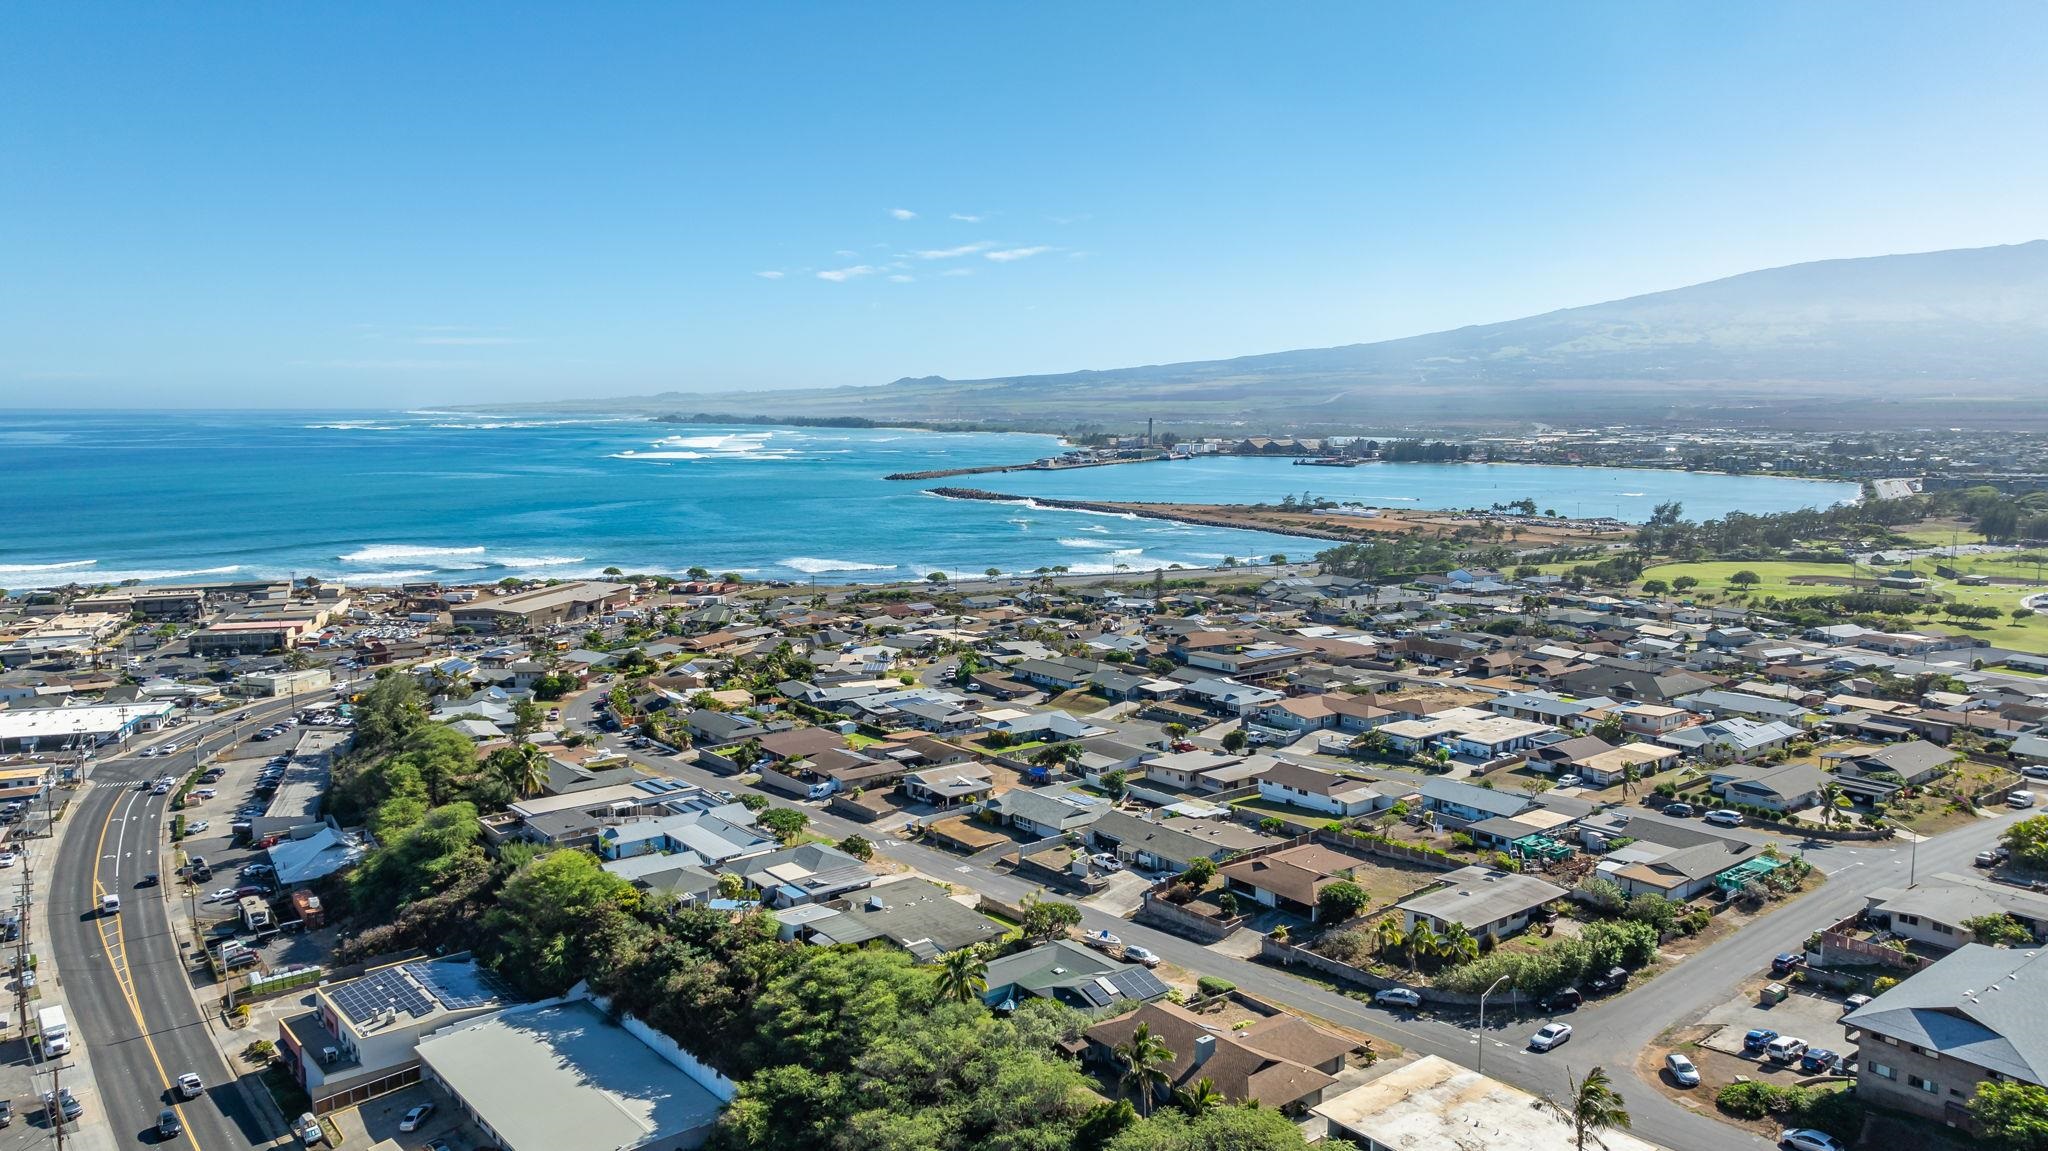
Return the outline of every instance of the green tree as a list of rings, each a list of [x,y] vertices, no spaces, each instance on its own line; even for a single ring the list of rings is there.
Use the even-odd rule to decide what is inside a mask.
[[[838,849],[864,862],[870,861],[876,853],[872,842],[859,834],[849,834],[838,843]]]
[[[1024,913],[1021,927],[1027,939],[1036,942],[1064,936],[1068,930],[1079,925],[1083,919],[1077,905],[1060,901],[1040,899],[1035,893],[1026,898],[1021,909]]]
[[[2010,914],[1993,913],[1964,919],[1961,926],[1973,934],[1977,942],[1992,946],[2032,947],[2036,942],[2032,932]]]
[[[1192,1117],[1175,1108],[1128,1127],[1107,1144],[1105,1151],[1301,1151],[1304,1139],[1292,1120],[1280,1110],[1249,1105],[1214,1107]],[[1356,1151],[1342,1140],[1330,1139],[1316,1145],[1324,1151]]]
[[[1128,791],[1128,777],[1125,771],[1120,769],[1110,771],[1101,777],[1102,788],[1114,800],[1121,800]]]
[[[1205,856],[1199,856],[1192,860],[1187,869],[1178,877],[1178,881],[1198,891],[1204,890],[1217,874],[1218,868],[1213,859]]]
[[[1453,964],[1468,962],[1478,957],[1480,950],[1479,942],[1462,923],[1449,922],[1439,934],[1437,954],[1442,961]]]
[[[1173,1094],[1174,1103],[1187,1115],[1196,1116],[1227,1104],[1227,1099],[1216,1087],[1213,1080],[1208,1077],[1201,1077],[1185,1088],[1176,1090]]]
[[[1083,751],[1077,743],[1062,742],[1044,746],[1036,750],[1029,759],[1033,765],[1056,771],[1081,758]]]
[[[771,808],[757,816],[757,822],[774,834],[786,846],[796,843],[810,823],[810,818],[806,813],[790,808]]]
[[[1369,904],[1369,895],[1362,887],[1349,881],[1339,880],[1324,887],[1317,897],[1318,918],[1324,922],[1339,923],[1354,917]]]
[[[539,730],[545,721],[545,712],[533,698],[521,698],[514,703],[514,721],[512,731],[515,742],[524,743]]]
[[[1241,726],[1230,731],[1222,737],[1221,744],[1224,750],[1233,754],[1242,752],[1249,743],[1249,736]]]
[[[1648,579],[1643,582],[1642,589],[1647,595],[1660,596],[1670,591],[1670,586],[1666,581],[1659,579]]]
[[[2007,1080],[1981,1082],[1969,1103],[1969,1109],[1984,1138],[2009,1151],[2048,1151],[2048,1089],[2032,1084]]]
[[[493,751],[487,761],[486,766],[509,785],[518,797],[528,798],[538,795],[545,789],[549,778],[550,758],[538,745],[522,742]]]
[[[1615,1129],[1628,1129],[1631,1125],[1631,1118],[1620,1095],[1615,1089],[1603,1067],[1595,1066],[1582,1078],[1573,1083],[1564,1103],[1556,1106],[1562,1116],[1573,1125],[1576,1151],[1584,1151],[1590,1135],[1598,1146],[1598,1132]]]
[[[1681,593],[1697,586],[1700,582],[1696,577],[1688,576],[1678,576],[1670,582],[1673,589]]]
[[[2002,843],[2011,853],[2013,862],[2022,867],[2034,870],[2048,869],[2048,816],[2033,816],[2010,825],[2002,837]]]
[[[1114,1054],[1123,1066],[1119,1076],[1119,1090],[1134,1092],[1138,1100],[1137,1106],[1141,1116],[1150,1116],[1154,1095],[1170,1081],[1165,1067],[1175,1058],[1175,1053],[1168,1049],[1163,1040],[1153,1034],[1149,1023],[1139,1023],[1128,1039],[1114,1048]]]
[[[1761,577],[1753,570],[1743,569],[1735,572],[1727,577],[1727,582],[1732,585],[1744,588],[1750,587],[1762,582]]]
[[[938,997],[943,1000],[962,1003],[979,1002],[987,989],[987,964],[975,948],[967,947],[948,953],[942,957],[935,976],[935,984]]]

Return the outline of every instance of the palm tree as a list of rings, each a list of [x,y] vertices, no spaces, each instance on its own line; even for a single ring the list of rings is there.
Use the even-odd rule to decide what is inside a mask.
[[[1615,1090],[1609,1077],[1602,1067],[1594,1066],[1583,1079],[1572,1083],[1570,1095],[1565,1105],[1552,1104],[1562,1117],[1574,1126],[1576,1151],[1584,1151],[1589,1135],[1597,1146],[1604,1147],[1597,1133],[1602,1130],[1631,1128],[1631,1118],[1619,1093]]]
[[[1381,919],[1377,928],[1378,944],[1382,953],[1389,950],[1399,950],[1408,945],[1409,939],[1401,925],[1401,921],[1398,917],[1390,915]]]
[[[1409,964],[1411,971],[1421,960],[1437,956],[1441,947],[1441,938],[1427,921],[1418,921],[1408,933],[1407,946]]]
[[[937,990],[942,1001],[966,1003],[979,1001],[987,989],[986,971],[987,965],[975,947],[967,947],[948,953],[942,957],[937,974]]]
[[[520,798],[530,798],[542,792],[548,782],[550,762],[548,755],[537,745],[523,742],[499,750],[491,756],[498,773]]]
[[[1175,1054],[1167,1048],[1162,1040],[1153,1034],[1149,1024],[1140,1023],[1129,1039],[1115,1048],[1114,1053],[1123,1062],[1125,1069],[1119,1077],[1119,1088],[1137,1091],[1140,1114],[1149,1117],[1153,1096],[1170,1081],[1163,1065],[1175,1059]]]
[[[1439,934],[1436,949],[1438,956],[1453,963],[1469,961],[1478,957],[1479,943],[1462,923],[1450,922]]]
[[[1635,764],[1629,764],[1624,766],[1621,779],[1621,795],[1625,802],[1631,797],[1640,778],[1640,770]]]
[[[1217,1090],[1212,1078],[1202,1077],[1188,1087],[1174,1092],[1174,1101],[1189,1117],[1198,1117],[1205,1112],[1225,1105],[1228,1101],[1222,1093]]]
[[[1823,821],[1825,825],[1832,827],[1836,819],[1839,804],[1842,794],[1841,788],[1837,784],[1829,783],[1821,790],[1821,796],[1823,811]]]

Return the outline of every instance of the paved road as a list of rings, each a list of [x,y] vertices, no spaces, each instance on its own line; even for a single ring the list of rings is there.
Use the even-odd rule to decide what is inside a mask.
[[[197,1151],[251,1148],[270,1144],[277,1136],[268,1106],[257,1102],[262,1085],[226,1065],[197,1004],[163,893],[176,890],[170,868],[161,857],[168,800],[134,788],[137,781],[191,766],[182,753],[173,757],[124,756],[99,762],[88,786],[74,798],[57,855],[49,906],[43,910],[48,945],[58,958],[72,1023],[90,1053],[100,1099],[118,1144],[157,1142],[154,1125],[178,1074],[195,1071],[208,1086],[201,1098],[176,1103],[187,1128],[184,1143]],[[210,755],[233,742],[234,719],[222,716],[178,739]],[[283,700],[239,712],[243,732],[291,711],[293,701]],[[121,894],[124,907],[116,917],[96,913],[101,895]],[[165,886],[138,888],[143,874],[165,874]]]
[[[1568,1077],[1604,1065],[1621,1086],[1638,1135],[1675,1151],[1714,1151],[1770,1144],[1670,1099],[1633,1075],[1634,1060],[1663,1030],[1688,1021],[1734,995],[1741,982],[1766,970],[1773,955],[1799,946],[1808,934],[1861,910],[1867,892],[1944,871],[1967,871],[1975,853],[1993,844],[2012,816],[2002,813],[1917,845],[1800,841],[1753,831],[1741,833],[1801,852],[1830,878],[1819,890],[1776,909],[1634,990],[1563,1016],[1576,1028],[1573,1041],[1552,1053],[1532,1053],[1525,1044],[1544,1016],[1518,1010],[1505,991],[1490,1004],[1487,1030],[1481,1034],[1474,1019],[1386,1011],[1266,965],[1228,956],[1199,944],[1083,906],[1084,930],[1105,928],[1183,968],[1232,980],[1243,990],[1345,1026],[1383,1037],[1411,1051],[1448,1058],[1535,1093],[1559,1098],[1568,1093]],[[1041,887],[949,853],[894,839],[876,827],[843,820],[805,803],[815,831],[835,838],[857,832],[874,842],[881,854],[933,876],[1013,904]],[[656,772],[716,789],[748,791],[730,779],[659,754],[627,750],[616,737],[605,741]],[[571,704],[564,717],[586,721],[594,695]],[[789,797],[762,792],[785,806]]]

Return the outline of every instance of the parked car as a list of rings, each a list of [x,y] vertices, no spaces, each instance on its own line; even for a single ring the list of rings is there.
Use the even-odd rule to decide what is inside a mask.
[[[398,1129],[402,1132],[410,1133],[418,1130],[425,1121],[431,1116],[436,1106],[432,1103],[422,1103],[408,1110],[401,1119]]]
[[[1831,1135],[1815,1129],[1801,1128],[1787,1129],[1780,1133],[1779,1142],[1781,1146],[1792,1148],[1795,1151],[1844,1151],[1843,1145]]]
[[[1103,871],[1113,872],[1123,870],[1123,864],[1114,854],[1106,853],[1100,853],[1091,857],[1091,863],[1097,868]]]
[[[1777,955],[1772,959],[1771,970],[1774,975],[1783,975],[1805,964],[1806,960],[1804,955],[1798,953],[1784,952]]]
[[[1587,981],[1587,989],[1597,994],[1621,989],[1626,985],[1629,975],[1627,969],[1615,966]]]
[[[1805,1040],[1792,1036],[1781,1036],[1769,1042],[1765,1049],[1764,1055],[1770,1062],[1780,1064],[1792,1064],[1807,1052],[1808,1046]]]
[[[2048,765],[2028,765],[2020,769],[2020,774],[2028,779],[2043,780],[2048,780]]]
[[[1569,987],[1548,994],[1539,1001],[1543,1011],[1550,1012],[1569,1011],[1577,1008],[1583,1004],[1583,995],[1576,987]]]
[[[1373,997],[1374,1005],[1391,1007],[1396,1006],[1417,1009],[1423,1004],[1420,994],[1412,989],[1396,987],[1383,989],[1376,992]]]
[[[185,832],[188,836],[206,832],[210,827],[209,821],[203,820],[194,820],[187,823],[185,827]]]
[[[1722,826],[1733,827],[1741,826],[1743,822],[1743,815],[1739,812],[1727,809],[1717,809],[1709,811],[1702,817],[1704,821]]]
[[[66,1122],[78,1119],[82,1114],[82,1106],[68,1087],[60,1087],[54,1094],[48,1090],[42,1093],[41,1100],[46,1116],[60,1113]]]
[[[1743,1046],[1746,1053],[1759,1053],[1765,1050],[1769,1044],[1779,1037],[1779,1032],[1769,1029],[1752,1029],[1745,1034]]]
[[[1824,1074],[1833,1070],[1839,1058],[1838,1054],[1829,1049],[1809,1047],[1800,1057],[1799,1066],[1802,1071],[1813,1074]]]
[[[10,1127],[14,1117],[13,1101],[9,1099],[0,1099],[0,1128]]]
[[[0,868],[7,868],[12,867],[18,862],[19,857],[18,853],[12,850],[0,851]]]
[[[1855,1011],[1871,1002],[1873,997],[1865,994],[1854,994],[1845,999],[1841,1014],[1846,1015]]]
[[[324,1132],[316,1116],[311,1111],[303,1114],[292,1124],[292,1132],[304,1145],[310,1146],[320,1143],[324,1138]]]
[[[1126,945],[1123,951],[1122,958],[1127,962],[1138,963],[1148,968],[1153,968],[1159,966],[1161,959],[1157,954],[1144,947],[1135,945]]]
[[[2010,806],[2016,808],[2031,808],[2035,803],[2035,794],[2028,790],[2017,790],[2008,794],[2005,802]]]
[[[1972,861],[1975,867],[1988,869],[1993,868],[2005,863],[2010,853],[2004,848],[1997,848],[1977,853]]]
[[[1529,1041],[1530,1048],[1537,1051],[1549,1051],[1569,1041],[1573,1033],[1572,1025],[1561,1023],[1550,1023],[1538,1030]]]
[[[1574,788],[1583,786],[1583,779],[1578,774],[1566,774],[1559,777],[1556,781],[1556,788]]]
[[[1665,805],[1662,809],[1662,814],[1673,817],[1682,818],[1689,818],[1696,814],[1696,810],[1692,804],[1683,802],[1678,802]]]
[[[1684,1087],[1698,1086],[1702,1079],[1697,1068],[1689,1058],[1681,1053],[1674,1052],[1667,1055],[1665,1062],[1666,1068],[1676,1083]]]

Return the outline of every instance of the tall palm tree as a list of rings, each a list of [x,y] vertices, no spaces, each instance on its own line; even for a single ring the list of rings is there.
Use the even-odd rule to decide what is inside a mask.
[[[1140,1114],[1149,1117],[1154,1095],[1169,1082],[1164,1065],[1175,1058],[1175,1054],[1166,1047],[1164,1041],[1153,1034],[1149,1024],[1140,1023],[1129,1039],[1115,1048],[1114,1053],[1125,1065],[1119,1079],[1119,1087],[1137,1092]]]
[[[1418,921],[1408,933],[1407,947],[1409,963],[1411,971],[1421,960],[1432,958],[1440,953],[1441,938],[1427,921]]]
[[[1831,827],[1835,822],[1842,793],[1841,789],[1838,784],[1828,783],[1821,791],[1824,824]]]
[[[1620,1095],[1614,1088],[1611,1080],[1602,1067],[1594,1066],[1582,1079],[1572,1082],[1570,1094],[1565,1104],[1551,1104],[1574,1129],[1576,1151],[1584,1151],[1590,1136],[1596,1146],[1605,1147],[1597,1132],[1613,1129],[1627,1129],[1631,1127],[1631,1118]]]
[[[548,755],[538,745],[522,742],[500,749],[491,756],[492,763],[506,783],[522,798],[530,798],[542,793],[548,781],[550,761]]]
[[[1225,1096],[1217,1090],[1212,1078],[1204,1077],[1197,1080],[1188,1087],[1174,1092],[1174,1101],[1189,1117],[1198,1117],[1205,1112],[1223,1106],[1228,1102]]]
[[[1379,921],[1377,931],[1379,948],[1383,953],[1388,950],[1399,950],[1408,945],[1409,939],[1401,924],[1401,920],[1395,916],[1389,915]]]
[[[1633,795],[1635,788],[1641,777],[1639,768],[1633,764],[1624,765],[1621,780],[1621,795],[1625,802]]]
[[[937,990],[941,1001],[967,1003],[979,1001],[987,989],[987,965],[975,948],[967,947],[948,953],[942,957],[937,974]]]
[[[1479,943],[1462,923],[1451,922],[1438,935],[1436,954],[1441,958],[1452,963],[1466,962],[1477,958],[1479,951]]]

